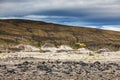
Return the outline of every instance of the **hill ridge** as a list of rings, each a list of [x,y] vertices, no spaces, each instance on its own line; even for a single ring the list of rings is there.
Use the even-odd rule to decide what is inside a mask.
[[[82,42],[84,43],[89,47],[93,46],[92,47],[96,46],[103,47],[111,47],[120,48],[120,32],[105,30],[98,29],[94,28],[78,27],[68,26],[59,24],[49,23],[41,21],[24,20],[20,19],[7,19],[5,20],[0,20],[0,43],[3,44],[5,43],[10,44],[21,44],[21,43],[34,45],[38,46],[42,43],[53,43],[57,45],[64,44],[69,44],[77,42]]]

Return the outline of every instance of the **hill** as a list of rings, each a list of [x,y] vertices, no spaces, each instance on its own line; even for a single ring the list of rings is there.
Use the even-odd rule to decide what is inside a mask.
[[[120,47],[120,32],[111,31],[107,30],[103,30],[99,29],[91,28],[78,27],[68,26],[56,24],[43,22],[39,21],[24,20],[18,19],[8,19],[6,20],[0,20],[0,43],[2,46],[6,44],[7,45],[14,45],[23,43],[25,44],[29,44],[37,46],[39,46],[44,43],[54,43],[55,45],[68,44],[76,43],[81,42],[86,44],[88,46],[86,47],[92,48],[109,47],[113,49],[119,49]]]

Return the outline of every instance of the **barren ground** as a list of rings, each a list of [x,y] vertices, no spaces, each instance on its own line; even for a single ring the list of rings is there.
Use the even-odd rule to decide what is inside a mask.
[[[69,52],[53,53],[49,52],[45,53],[35,52],[26,52],[8,53],[1,53],[0,56],[0,80],[120,80],[120,51],[116,52],[108,52],[100,54],[91,55],[85,54],[80,54],[73,52]]]

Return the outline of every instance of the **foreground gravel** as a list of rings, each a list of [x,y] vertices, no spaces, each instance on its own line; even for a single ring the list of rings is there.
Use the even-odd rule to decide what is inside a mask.
[[[26,61],[18,64],[13,64],[9,65],[5,64],[6,65],[0,65],[0,80],[120,80],[120,63],[101,63],[98,61],[97,61],[93,63],[86,63],[82,61],[76,61],[78,62],[72,61],[64,61],[56,60],[54,61],[41,61],[35,62],[29,61],[31,62]]]

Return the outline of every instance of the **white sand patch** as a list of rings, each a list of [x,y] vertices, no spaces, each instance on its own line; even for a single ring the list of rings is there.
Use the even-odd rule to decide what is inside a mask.
[[[88,49],[84,48],[80,48],[77,50],[81,53],[85,54],[94,53],[94,52]]]
[[[108,52],[110,53],[107,52],[103,54],[96,54],[92,56],[91,56],[87,54],[77,54],[73,53],[69,54],[66,52],[57,53],[53,52],[55,53],[51,52],[44,53],[36,52],[24,52],[10,53],[9,54],[5,53],[0,54],[0,58],[2,59],[5,58],[3,59],[8,58],[12,57],[11,58],[17,57],[18,58],[22,58],[31,57],[40,59],[53,60],[59,60],[57,59],[63,60],[78,61],[82,60],[85,61],[95,61],[93,60],[102,61],[120,61],[120,51],[118,52]]]
[[[58,49],[59,50],[64,50],[68,51],[69,50],[74,50],[69,46],[65,45],[61,45]]]

